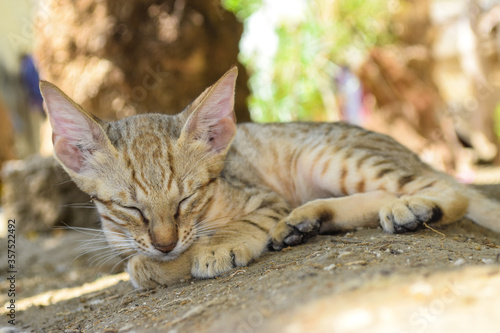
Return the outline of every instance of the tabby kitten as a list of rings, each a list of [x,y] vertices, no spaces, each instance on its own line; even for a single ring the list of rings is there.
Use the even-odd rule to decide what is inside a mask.
[[[76,184],[93,198],[101,217],[102,226],[110,246],[130,257],[127,268],[134,286],[147,288],[169,284],[189,275],[200,278],[215,277],[237,266],[245,266],[262,253],[268,244],[273,251],[301,243],[317,234],[330,233],[380,225],[390,234],[417,230],[425,223],[457,221],[466,215],[487,228],[500,232],[500,205],[426,165],[414,154],[391,138],[344,123],[243,124],[236,127],[233,109],[237,69],[235,66],[178,115],[142,114],[107,123],[86,112],[55,86],[43,81],[40,85],[52,126],[55,155]]]

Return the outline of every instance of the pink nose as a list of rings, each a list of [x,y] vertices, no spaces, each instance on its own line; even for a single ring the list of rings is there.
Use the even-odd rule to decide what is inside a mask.
[[[177,242],[170,242],[172,243],[164,244],[159,244],[157,243],[152,245],[156,248],[156,249],[164,253],[167,253],[171,251],[175,248]]]

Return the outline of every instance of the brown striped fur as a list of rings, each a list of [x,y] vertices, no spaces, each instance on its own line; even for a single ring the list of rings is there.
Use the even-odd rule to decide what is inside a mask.
[[[467,213],[484,225],[498,231],[498,204],[425,165],[417,156],[389,137],[343,123],[242,124],[236,130],[233,110],[235,67],[208,89],[182,113],[172,116],[153,114],[138,115],[113,122],[102,122],[84,111],[53,85],[42,81],[41,88],[54,131],[55,152],[62,165],[82,190],[94,197],[109,244],[130,258],[128,268],[134,287],[151,287],[168,284],[187,275],[204,278],[216,276],[236,266],[244,266],[261,254],[270,240],[271,248],[278,250],[285,246],[298,244],[318,233],[327,233],[381,225],[384,230],[393,233],[416,230],[425,222],[451,222],[459,219]],[[469,199],[480,207],[475,210],[469,207]]]

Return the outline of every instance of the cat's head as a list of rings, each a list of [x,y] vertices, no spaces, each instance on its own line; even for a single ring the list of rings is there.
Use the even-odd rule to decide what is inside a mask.
[[[80,188],[94,198],[108,242],[117,249],[126,254],[140,253],[163,260],[174,259],[191,245],[199,228],[203,229],[203,215],[216,189],[217,178],[223,168],[226,154],[236,131],[234,108],[234,93],[237,67],[230,69],[217,83],[207,89],[190,105],[182,112],[174,116],[155,114],[138,115],[113,122],[105,122],[86,112],[53,84],[41,81],[40,87],[53,131],[53,141],[55,155],[69,175]]]

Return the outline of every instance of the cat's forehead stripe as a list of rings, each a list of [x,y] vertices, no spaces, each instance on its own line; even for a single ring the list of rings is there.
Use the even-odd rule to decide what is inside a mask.
[[[150,188],[160,189],[164,187],[167,179],[170,183],[172,176],[171,170],[164,167],[169,163],[163,151],[166,146],[166,140],[162,137],[150,132],[141,131],[140,135],[136,136],[134,140],[130,143],[128,152],[130,157],[135,163],[140,172],[138,173],[140,180]]]
[[[170,174],[167,186],[167,190],[169,190],[171,189],[172,183],[174,176],[175,172],[174,167],[174,159],[171,150],[167,148],[168,164],[168,165],[170,169]]]
[[[147,115],[140,115],[119,120],[108,124],[106,132],[112,144],[121,151],[122,157],[128,170],[130,170],[130,176],[135,188],[148,196],[154,191],[170,191],[173,183],[175,174],[174,165],[174,158],[172,150],[172,140],[176,140],[180,134],[180,129],[182,125],[177,117],[155,114],[149,114]]]

